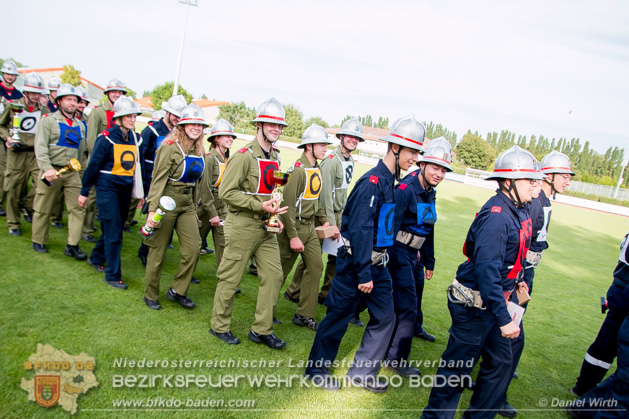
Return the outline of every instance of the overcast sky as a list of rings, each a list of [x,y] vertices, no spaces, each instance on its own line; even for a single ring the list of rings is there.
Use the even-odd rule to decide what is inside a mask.
[[[212,100],[243,101],[255,107],[272,95],[283,103],[294,103],[307,117],[320,116],[331,124],[338,124],[345,115],[389,116],[390,122],[412,112],[419,120],[437,122],[458,133],[459,140],[467,130],[478,131],[485,138],[488,131],[509,130],[518,134],[588,139],[594,149],[602,153],[610,146],[629,147],[629,2],[600,0],[516,1],[431,1],[313,0],[307,1],[199,0],[199,7],[192,7],[188,23],[180,83],[197,97],[204,93]],[[139,94],[163,82],[174,80],[186,7],[175,0],[24,0],[5,3],[4,35],[0,58],[11,56],[32,67],[54,67],[70,64],[81,70],[84,77],[102,86],[113,76],[118,77]]]

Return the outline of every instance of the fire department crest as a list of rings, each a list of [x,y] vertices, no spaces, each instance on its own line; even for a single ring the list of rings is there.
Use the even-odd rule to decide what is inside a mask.
[[[51,407],[58,403],[60,396],[60,375],[39,375],[34,377],[35,395],[36,402],[43,407]]]
[[[28,360],[23,364],[27,373],[31,371],[35,373],[31,380],[22,377],[21,388],[28,392],[28,399],[36,402],[44,408],[51,408],[58,404],[62,408],[72,414],[77,413],[77,402],[80,395],[99,385],[94,374],[95,364],[94,358],[84,353],[77,355],[71,355],[62,350],[58,350],[50,345],[37,344],[37,353],[31,354]]]

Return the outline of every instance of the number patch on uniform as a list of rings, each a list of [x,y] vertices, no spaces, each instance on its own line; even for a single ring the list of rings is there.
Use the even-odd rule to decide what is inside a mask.
[[[303,196],[303,199],[309,200],[313,200],[318,198],[320,194],[322,185],[320,172],[318,168],[304,168],[306,175],[306,185]]]
[[[394,233],[394,216],[395,204],[391,203],[392,204],[383,204],[380,210],[378,218],[378,228],[376,242],[376,247],[387,247],[393,245]]]
[[[211,186],[218,188],[220,185],[221,184],[223,175],[225,170],[226,164],[221,162],[216,159],[218,164],[219,172],[218,178],[214,184]]]
[[[112,174],[120,176],[134,176],[134,171],[136,159],[136,145],[113,144],[114,154],[114,164],[112,170]]]
[[[81,134],[79,126],[71,127],[60,122],[58,123],[60,130],[60,136],[57,142],[57,145],[60,146],[72,148],[77,149],[80,143],[81,139]]]
[[[277,161],[262,159],[257,159],[259,172],[258,173],[259,177],[258,180],[258,184],[256,192],[257,195],[270,195],[274,189],[274,185],[272,181],[273,171],[279,170],[279,164]]]
[[[418,203],[416,208],[417,212],[417,222],[416,226],[412,226],[411,229],[422,235],[428,235],[434,226],[437,220],[436,208],[434,202],[432,203]]]

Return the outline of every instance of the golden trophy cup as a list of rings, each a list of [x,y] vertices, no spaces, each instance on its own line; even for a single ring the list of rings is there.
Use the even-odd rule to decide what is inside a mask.
[[[11,147],[19,148],[24,146],[19,136],[18,131],[20,127],[21,121],[20,115],[24,109],[24,105],[20,103],[11,101],[10,105],[13,112],[13,134],[9,143]]]
[[[72,158],[67,165],[56,172],[56,175],[59,176],[63,175],[64,173],[71,172],[76,172],[80,170],[81,170],[81,166],[80,162],[76,159]],[[41,179],[47,186],[52,186],[52,182],[49,182],[43,175]]]
[[[284,172],[278,171],[273,171],[271,182],[276,186],[272,194],[272,198],[278,200],[273,206],[274,209],[279,207],[282,203],[283,197],[282,187],[287,183],[290,174]],[[273,214],[265,222],[265,229],[269,232],[275,234],[280,234],[281,230],[280,222],[277,214]]]
[[[154,213],[152,217],[152,222],[159,223],[163,217],[166,213],[166,212],[174,210],[176,208],[176,204],[173,198],[166,196],[162,196],[159,201],[158,208]],[[138,231],[144,238],[148,238],[154,234],[154,228],[149,227],[147,223]]]

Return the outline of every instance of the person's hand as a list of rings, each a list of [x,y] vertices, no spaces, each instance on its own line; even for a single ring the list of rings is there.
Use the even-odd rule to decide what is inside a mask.
[[[373,281],[369,281],[369,282],[363,284],[359,284],[358,287],[358,289],[362,292],[367,293],[371,293],[371,292],[373,288]]]
[[[337,241],[339,240],[340,236],[340,232],[337,226],[335,225],[333,226],[332,227],[333,231],[333,235],[332,238]]]
[[[154,212],[152,211],[150,211],[147,216],[147,221],[146,225],[151,228],[155,228],[159,223],[156,223],[153,219]]]
[[[520,328],[516,325],[514,321],[512,321],[505,326],[501,326],[500,329],[503,337],[507,338],[514,339],[518,337],[520,333]]]
[[[281,234],[284,228],[284,225],[280,219],[278,217],[278,221],[280,229],[279,235],[280,234]]]
[[[144,206],[145,198],[141,198],[138,204],[138,207],[142,207]]]
[[[528,285],[523,281],[522,281],[516,284],[518,291],[520,291],[523,289],[525,289],[528,294],[530,292],[529,289]]]
[[[11,137],[7,137],[5,143],[8,148],[11,148],[12,146],[13,141]]]
[[[425,279],[430,280],[433,276],[434,271],[430,270],[425,270],[425,276],[424,274]]]
[[[87,206],[88,198],[89,197],[85,196],[79,195],[78,200],[78,205],[83,208],[84,208]]]
[[[220,222],[220,218],[217,214],[217,216],[213,217],[209,220],[211,225],[211,226],[216,227],[220,227],[221,223]]]
[[[263,211],[272,214],[278,214],[278,215],[286,213],[288,208],[287,206],[279,208],[280,202],[278,199],[272,199],[268,201],[263,201],[262,206]]]
[[[421,259],[421,254],[419,250],[417,253],[417,261],[418,263]]]
[[[295,252],[300,253],[304,252],[305,249],[303,243],[299,238],[300,237],[295,237],[290,239],[290,246],[292,251]]]
[[[52,182],[58,178],[57,173],[57,171],[53,169],[49,169],[43,173],[44,177],[48,182]]]

